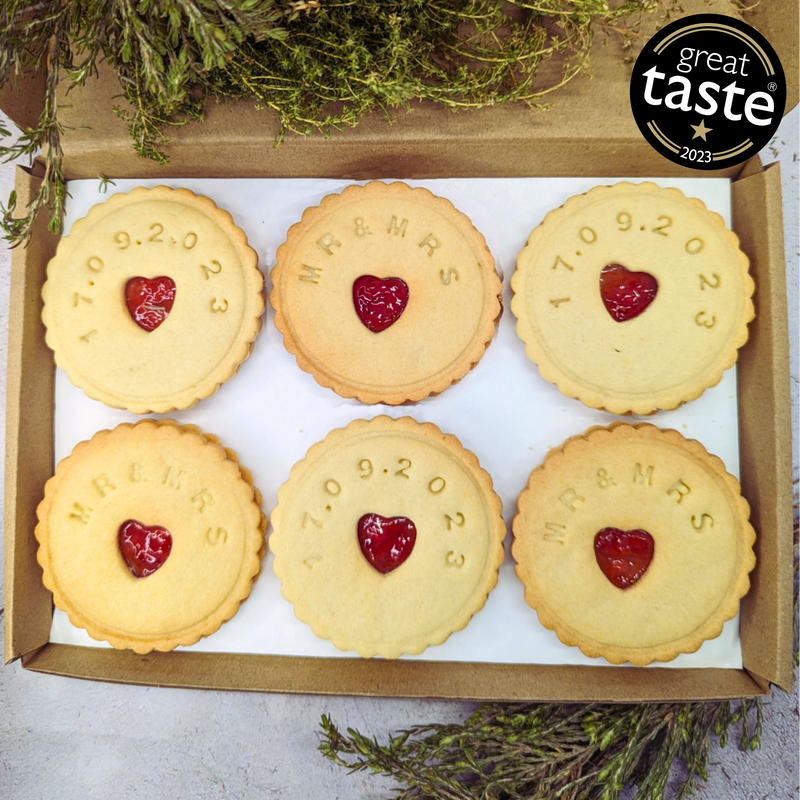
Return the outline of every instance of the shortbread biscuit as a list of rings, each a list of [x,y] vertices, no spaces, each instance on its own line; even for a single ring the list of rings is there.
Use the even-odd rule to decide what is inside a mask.
[[[396,404],[418,401],[459,381],[479,361],[492,339],[501,311],[501,282],[484,239],[468,218],[447,201],[422,188],[411,188],[403,183],[372,182],[364,186],[350,186],[340,194],[327,195],[318,207],[306,209],[300,222],[292,226],[277,253],[277,266],[272,270],[270,303],[275,309],[275,324],[301,369],[312,374],[317,382],[347,398],[357,398],[363,402]]]
[[[464,449],[454,436],[443,434],[433,423],[420,424],[408,417],[395,420],[384,416],[369,420],[359,420],[333,432],[309,450],[305,458],[293,467],[289,480],[279,490],[270,543],[283,596],[293,604],[296,616],[341,650],[353,650],[363,656],[398,657],[404,653],[417,654],[464,628],[496,585],[506,529],[490,476],[482,470],[475,455]]]
[[[53,594],[55,606],[67,612],[73,625],[86,629],[90,637],[141,653],[192,644],[216,631],[248,596],[261,567],[267,521],[261,510],[261,493],[253,486],[250,472],[240,465],[235,452],[223,447],[215,436],[201,433],[195,426],[147,420],[102,431],[76,446],[71,455],[59,463],[55,475],[47,482],[35,532],[39,544],[38,557],[45,585]]]
[[[75,222],[48,266],[48,277],[43,289],[46,341],[54,352],[56,362],[89,397],[135,413],[164,412],[186,408],[211,395],[236,372],[251,351],[260,327],[264,307],[263,282],[256,253],[248,246],[245,233],[235,225],[229,213],[218,208],[213,201],[188,191],[161,186],[151,189],[139,187],[126,194],[116,194],[91,209],[86,217]]]
[[[534,470],[518,501],[518,513],[511,524],[514,536],[512,551],[527,603],[536,610],[541,624],[555,632],[564,644],[578,646],[588,657],[602,657],[614,664],[629,661],[637,666],[674,659],[678,654],[695,652],[706,640],[720,636],[724,622],[737,615],[740,599],[749,591],[749,572],[755,567],[755,533],[749,522],[749,506],[740,493],[739,482],[697,441],[686,439],[674,430],[661,430],[649,424],[616,423],[607,428],[595,427],[550,451],[543,464]]]
[[[520,252],[511,284],[514,294],[511,305],[527,353],[545,379],[557,385],[561,392],[592,407],[620,414],[649,414],[660,409],[673,409],[720,382],[723,372],[735,363],[738,349],[748,340],[747,324],[754,318],[753,281],[748,272],[748,259],[718,214],[708,211],[700,200],[685,197],[679,190],[646,183],[595,187],[548,214]]]

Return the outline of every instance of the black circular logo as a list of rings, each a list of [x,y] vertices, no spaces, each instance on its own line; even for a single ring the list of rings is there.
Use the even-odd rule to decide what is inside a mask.
[[[637,125],[647,141],[661,154],[675,163],[695,169],[714,170],[735,165],[753,156],[770,141],[782,117],[786,98],[786,83],[782,67],[775,51],[757,30],[736,19],[714,14],[700,14],[681,19],[666,26],[647,42],[636,61],[630,85],[631,106]]]

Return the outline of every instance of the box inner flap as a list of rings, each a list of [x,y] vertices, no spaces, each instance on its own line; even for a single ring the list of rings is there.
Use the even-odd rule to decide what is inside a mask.
[[[789,691],[792,684],[792,476],[790,390],[788,374],[789,360],[780,171],[777,165],[733,184],[733,221],[743,249],[751,257],[751,269],[756,281],[756,319],[750,324],[748,345],[741,350],[738,362],[741,470],[742,492],[751,504],[751,520],[757,532],[755,550],[759,567],[751,576],[751,590],[741,604],[741,628],[744,666]]]
[[[36,560],[37,544],[33,534],[36,523],[36,508],[42,497],[45,482],[52,475],[54,436],[52,421],[54,413],[54,367],[52,353],[46,345],[41,317],[41,287],[45,279],[46,266],[55,251],[57,238],[48,232],[46,214],[41,214],[35,222],[31,242],[27,247],[18,247],[12,253],[8,362],[5,495],[5,660],[9,661],[47,642],[51,623],[52,597],[42,584],[41,569]],[[24,208],[41,181],[18,167],[16,184],[20,209]]]
[[[64,645],[49,644],[22,662],[30,670],[85,678],[163,686],[320,694],[507,700],[638,702],[663,700],[667,697],[694,700],[763,696],[765,690],[744,671],[711,669],[669,671],[669,687],[665,693],[664,670],[568,666],[480,665],[480,680],[476,680],[476,665],[467,664],[430,662],[342,659],[311,659],[287,657],[178,652],[138,655],[130,651],[119,652]]]

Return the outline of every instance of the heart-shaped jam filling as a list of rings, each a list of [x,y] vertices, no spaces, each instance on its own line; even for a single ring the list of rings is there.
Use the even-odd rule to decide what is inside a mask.
[[[381,332],[395,323],[402,314],[407,304],[409,296],[409,290],[407,284],[401,279],[392,277],[386,278],[380,278],[369,275],[363,275],[355,280],[353,284],[353,300],[356,312],[361,322],[371,331],[375,333]]]
[[[635,318],[647,309],[654,299],[658,290],[658,284],[655,278],[647,272],[633,272],[619,264],[609,264],[600,272],[600,291],[602,300],[608,312],[612,318],[619,322],[623,322]]]
[[[384,574],[391,572],[402,564],[412,552],[416,538],[416,527],[410,519],[401,516],[388,518],[369,512],[360,518],[357,526],[358,538],[362,553],[375,569]]]
[[[125,287],[125,302],[130,315],[134,322],[147,332],[152,332],[162,324],[169,314],[174,304],[176,289],[175,281],[166,276],[149,279],[138,276],[129,280]]]
[[[594,550],[598,565],[609,581],[619,588],[624,589],[631,587],[642,577],[650,565],[654,552],[654,539],[648,532],[640,529],[625,531],[611,527],[599,530],[594,539]]]
[[[129,519],[120,526],[118,537],[118,545],[124,561],[135,577],[140,578],[150,575],[162,566],[170,554],[172,545],[172,536],[165,528],[157,525],[148,526],[136,520]]]

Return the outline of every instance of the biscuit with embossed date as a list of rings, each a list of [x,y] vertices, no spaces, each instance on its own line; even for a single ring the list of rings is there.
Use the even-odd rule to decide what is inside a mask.
[[[55,606],[67,612],[72,623],[96,639],[141,653],[192,644],[213,633],[235,614],[261,570],[267,521],[261,510],[261,493],[253,486],[250,472],[239,464],[235,452],[222,446],[216,436],[173,422],[147,420],[102,431],[76,446],[71,455],[59,463],[54,476],[47,482],[35,532],[45,585],[53,594]]]
[[[166,412],[189,407],[212,394],[235,373],[252,350],[264,310],[263,279],[255,252],[248,245],[245,233],[213,201],[186,190],[161,186],[151,189],[139,187],[126,194],[114,194],[106,202],[93,206],[86,217],[76,221],[51,260],[43,290],[46,339],[58,364],[89,397],[135,413]]]
[[[630,425],[619,422],[607,427],[594,427],[549,452],[543,464],[534,469],[518,501],[518,512],[512,523],[514,539],[512,550],[528,604],[535,609],[542,625],[555,632],[564,644],[578,646],[588,657],[602,657],[616,665],[627,661],[639,665],[673,660],[678,654],[695,652],[706,640],[720,636],[724,622],[737,615],[740,599],[749,591],[749,573],[755,567],[755,533],[749,522],[749,505],[740,494],[739,484],[719,458],[708,453],[700,443],[671,430],[661,430],[649,424]]]
[[[453,204],[423,188],[411,188],[403,183],[372,182],[364,186],[350,186],[341,193],[326,196],[318,207],[306,209],[301,221],[290,228],[286,241],[277,251],[277,265],[272,272],[271,304],[275,309],[275,324],[300,368],[340,395],[370,403],[402,404],[438,393],[462,378],[479,360],[492,340],[501,311],[501,282],[483,236]]]
[[[623,184],[597,187],[550,212],[529,237],[526,247],[520,252],[511,284],[514,295],[510,305],[528,356],[538,367],[541,375],[568,396],[617,414],[650,414],[660,409],[673,409],[720,382],[723,372],[735,363],[739,349],[748,339],[747,325],[754,318],[753,282],[748,272],[748,259],[719,215],[708,210],[703,203],[672,188],[661,189],[655,183]]]
[[[482,607],[497,582],[506,528],[490,476],[480,466],[476,456],[432,423],[420,424],[408,417],[395,420],[385,416],[359,421],[332,432],[293,467],[289,479],[279,490],[270,543],[283,596],[293,604],[295,615],[323,639],[330,639],[338,649],[357,651],[361,656],[395,658],[405,653],[418,654],[430,645],[443,643],[453,632],[461,630]]]

